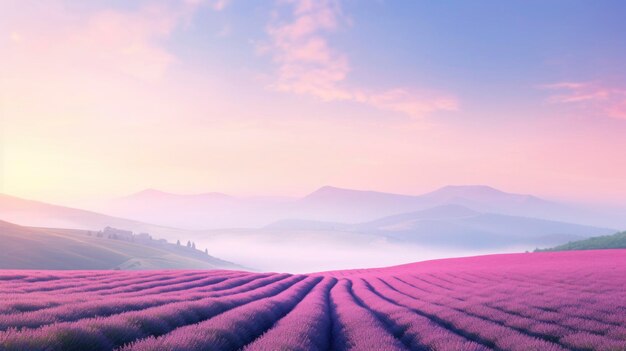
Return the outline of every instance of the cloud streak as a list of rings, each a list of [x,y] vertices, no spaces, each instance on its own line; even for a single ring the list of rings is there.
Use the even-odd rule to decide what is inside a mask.
[[[626,119],[626,89],[611,87],[592,82],[561,82],[541,86],[540,88],[552,92],[547,101],[551,103],[576,105],[585,111],[598,111],[606,116],[619,119]]]
[[[382,110],[395,112],[417,118],[436,111],[453,111],[458,109],[458,102],[454,96],[421,89],[397,88],[383,91],[348,85],[348,78],[351,68],[348,56],[330,45],[328,37],[349,22],[342,12],[339,2],[334,0],[291,0],[284,2],[290,7],[286,15],[276,14],[266,29],[270,41],[261,47],[261,52],[270,55],[276,67],[276,72],[273,83],[269,86],[274,90],[316,97],[324,101],[349,101],[368,105]]]
[[[12,28],[9,38],[12,45],[10,52],[13,57],[24,56],[33,59],[45,56],[46,60],[41,65],[57,62],[61,65],[70,65],[75,68],[94,69],[111,73],[120,73],[126,76],[146,81],[158,81],[176,60],[175,56],[164,44],[176,29],[187,24],[200,6],[206,6],[216,11],[221,11],[227,5],[228,1],[185,0],[167,3],[157,2],[151,3],[131,11],[108,9],[99,9],[89,10],[84,13],[76,12],[55,3],[49,3],[44,11],[37,3],[25,1],[8,9],[10,17],[18,18],[6,26]],[[24,58],[17,58],[18,62]]]

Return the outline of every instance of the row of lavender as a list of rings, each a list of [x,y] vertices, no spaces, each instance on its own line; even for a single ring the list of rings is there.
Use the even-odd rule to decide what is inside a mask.
[[[264,274],[231,271],[73,272],[0,271],[0,350],[279,350],[626,350],[626,249],[574,253],[546,253],[492,256],[438,261],[381,269],[329,272],[308,275]]]

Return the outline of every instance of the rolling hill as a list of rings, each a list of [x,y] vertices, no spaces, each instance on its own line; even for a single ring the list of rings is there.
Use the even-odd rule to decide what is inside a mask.
[[[355,224],[301,220],[285,220],[274,223],[264,228],[294,231],[317,230],[332,230],[380,235],[392,239],[419,244],[449,247],[482,248],[495,248],[516,245],[552,245],[597,235],[612,233],[616,230],[534,218],[480,212],[458,205],[444,205],[423,210],[389,216],[366,222]]]
[[[118,269],[242,269],[234,264],[208,255],[203,252],[154,240],[150,242],[134,242],[112,239],[105,237],[98,237],[95,232],[80,230],[37,228],[25,227],[5,222],[0,220],[0,241],[2,245],[2,255],[0,255],[0,269],[49,269],[68,270],[83,269],[87,270]]]
[[[423,210],[405,213],[379,218],[375,220],[355,225],[355,228],[363,230],[374,229],[383,229],[387,228],[391,229],[413,222],[423,220],[448,220],[475,216],[481,213],[459,205],[443,205]]]
[[[536,252],[547,251],[558,251],[581,250],[589,250],[612,249],[619,249],[626,248],[626,232],[622,232],[611,235],[598,236],[582,240],[570,242],[552,248],[544,249],[537,249]]]
[[[0,220],[25,226],[35,227],[60,228],[90,230],[100,230],[107,226],[138,232],[146,232],[160,238],[171,240],[186,240],[190,238],[180,229],[150,224],[128,219],[106,215],[90,211],[51,204],[38,201],[28,200],[8,195],[0,194]]]

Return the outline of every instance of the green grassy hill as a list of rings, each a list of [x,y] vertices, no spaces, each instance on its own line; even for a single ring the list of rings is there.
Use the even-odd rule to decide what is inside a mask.
[[[134,242],[97,236],[95,232],[80,230],[39,228],[24,227],[6,222],[0,221],[0,245],[2,252],[0,256],[0,269],[83,269],[88,270],[111,269],[243,269],[234,264],[211,256],[201,251],[156,240],[151,240],[140,242]]]
[[[626,232],[622,232],[611,235],[593,237],[588,239],[571,242],[551,248],[545,249],[538,249],[534,251],[555,251],[578,250],[614,249],[626,248]]]

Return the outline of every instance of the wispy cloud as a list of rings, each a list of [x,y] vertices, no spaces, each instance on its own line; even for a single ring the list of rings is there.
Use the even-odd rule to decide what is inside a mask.
[[[158,43],[170,35],[180,19],[179,14],[172,14],[165,10],[158,8],[149,8],[136,13],[126,13],[110,11],[102,12],[93,16],[82,31],[76,33],[72,39],[74,48],[78,48],[82,53],[95,53],[91,59],[99,62],[106,63],[129,75],[148,80],[155,80],[160,78],[171,63],[175,61],[174,56]]]
[[[551,95],[547,98],[550,103],[571,104],[578,106],[586,111],[597,111],[609,117],[621,119],[626,119],[626,89],[612,87],[593,82],[562,82],[544,85],[539,88],[550,91]]]
[[[75,68],[98,69],[102,71],[122,73],[128,76],[148,81],[155,81],[160,79],[170,65],[176,61],[176,56],[163,44],[176,29],[187,24],[199,7],[206,6],[217,11],[223,9],[229,2],[221,0],[185,0],[168,3],[158,2],[151,3],[134,10],[94,9],[78,16],[69,9],[50,3],[46,11],[41,11],[37,5],[27,1],[16,5],[11,9],[18,14],[33,13],[21,21],[15,20],[15,28],[10,35],[11,42],[20,50],[11,54],[35,58],[45,55],[47,62],[59,62],[70,65]]]
[[[280,6],[288,5],[287,15],[276,12],[267,29],[269,42],[260,47],[261,52],[270,55],[276,67],[276,73],[271,88],[280,91],[313,96],[325,101],[351,101],[372,106],[382,110],[397,112],[413,117],[420,117],[431,112],[443,110],[451,111],[459,108],[455,96],[427,90],[411,88],[396,88],[383,91],[350,85],[347,80],[351,67],[348,55],[331,46],[328,37],[341,28],[345,26],[349,19],[341,12],[340,2],[333,0],[288,0],[279,2]]]
[[[211,6],[214,10],[219,11],[220,11],[227,7],[230,2],[230,0],[216,0],[211,3]]]

